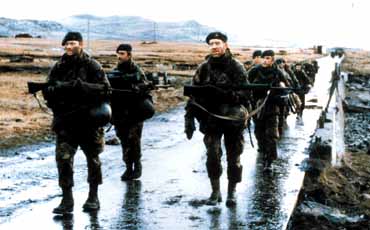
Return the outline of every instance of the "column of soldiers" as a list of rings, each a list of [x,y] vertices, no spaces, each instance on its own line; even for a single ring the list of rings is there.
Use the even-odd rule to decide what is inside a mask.
[[[155,114],[150,93],[151,88],[142,69],[132,60],[132,47],[128,44],[120,44],[116,50],[118,61],[115,71],[120,73],[111,79],[107,77],[100,64],[83,50],[83,38],[79,32],[68,32],[62,42],[65,52],[49,73],[47,80],[47,88],[43,89],[43,95],[53,113],[52,129],[56,134],[56,160],[62,196],[60,204],[52,211],[56,214],[65,214],[73,212],[74,204],[72,190],[73,184],[73,158],[79,146],[86,156],[88,172],[89,193],[82,209],[87,212],[99,210],[98,187],[102,182],[101,162],[99,156],[104,150],[104,127],[109,121],[113,124],[122,146],[122,157],[126,167],[121,177],[123,181],[138,179],[142,174],[141,151],[141,137],[144,121]],[[199,65],[192,80],[192,86],[212,86],[213,94],[206,93],[190,97],[185,109],[185,132],[188,139],[192,138],[195,127],[195,118],[199,124],[199,129],[204,135],[203,139],[207,154],[206,167],[212,190],[206,204],[215,205],[222,201],[220,186],[220,178],[223,172],[221,161],[222,152],[221,141],[223,136],[226,152],[228,185],[226,203],[228,207],[236,206],[236,186],[242,179],[242,166],[239,160],[244,148],[244,139],[243,134],[248,122],[248,109],[262,107],[253,118],[255,126],[255,135],[258,142],[258,149],[264,160],[264,168],[269,170],[273,161],[278,158],[277,141],[282,132],[281,120],[286,118],[288,111],[286,107],[284,91],[263,89],[255,90],[243,90],[239,88],[244,84],[255,83],[267,84],[280,88],[286,87],[305,88],[303,94],[297,93],[304,103],[304,94],[313,83],[314,75],[318,67],[311,68],[307,78],[303,66],[297,63],[292,72],[284,60],[276,61],[273,50],[258,50],[253,53],[253,61],[244,65],[235,59],[227,43],[228,37],[219,31],[208,34],[206,40],[210,52],[205,61]],[[303,105],[298,115],[302,116]]]
[[[258,152],[262,155],[264,166],[264,170],[270,171],[272,163],[277,157],[277,143],[279,138],[283,133],[285,121],[290,112],[297,113],[297,119],[301,120],[305,104],[305,96],[314,84],[315,76],[318,71],[318,63],[314,59],[311,63],[307,62],[302,63],[298,62],[291,67],[287,64],[286,59],[280,58],[274,60],[275,53],[271,50],[267,50],[262,53],[263,61],[261,65],[257,65],[248,69],[248,80],[252,83],[268,83],[274,86],[288,87],[294,89],[279,92],[273,91],[268,95],[266,103],[262,110],[253,117],[255,128],[255,135],[258,145]],[[266,97],[267,90],[263,91],[253,91],[253,108],[258,107]],[[255,50],[252,57],[255,60],[255,53],[261,50]]]

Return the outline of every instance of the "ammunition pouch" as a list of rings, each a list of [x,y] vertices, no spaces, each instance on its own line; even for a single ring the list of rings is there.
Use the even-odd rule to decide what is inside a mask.
[[[234,125],[239,126],[245,123],[246,119],[247,118],[249,113],[247,109],[242,105],[237,105],[223,104],[219,106],[219,110],[218,115],[232,119],[234,119],[230,122]]]
[[[151,96],[144,97],[146,98],[141,97],[133,98],[127,97],[129,98],[121,98],[121,100],[112,100],[112,107],[114,118],[114,123],[118,123],[124,120],[127,121],[137,122],[141,122],[150,118],[154,116],[155,112],[155,108]]]

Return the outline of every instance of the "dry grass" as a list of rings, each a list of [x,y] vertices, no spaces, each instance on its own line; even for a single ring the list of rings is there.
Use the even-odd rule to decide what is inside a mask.
[[[49,125],[51,120],[51,116],[45,113],[39,108],[37,103],[33,96],[27,94],[27,81],[42,81],[43,76],[32,74],[16,74],[0,74],[0,138],[1,136],[0,146],[3,148],[14,146],[21,141],[25,143],[29,143],[42,140],[44,135],[49,132]]]
[[[370,52],[368,51],[348,52],[346,50],[345,58],[341,66],[342,70],[347,72],[351,72],[354,74],[370,75]]]
[[[318,187],[323,191],[322,197],[326,197],[327,200],[331,205],[336,206],[340,205],[344,209],[350,209],[355,206],[362,212],[368,215],[370,214],[370,200],[364,200],[364,194],[370,194],[370,184],[369,180],[370,176],[370,170],[367,164],[363,162],[370,162],[370,156],[364,153],[347,153],[342,166],[330,168],[326,170],[321,174]]]

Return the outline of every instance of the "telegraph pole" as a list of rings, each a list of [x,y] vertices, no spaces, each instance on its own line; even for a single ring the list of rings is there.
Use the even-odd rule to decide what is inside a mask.
[[[90,45],[90,19],[87,19],[87,49],[91,54]]]
[[[153,24],[153,42],[157,42],[157,24],[155,21]]]

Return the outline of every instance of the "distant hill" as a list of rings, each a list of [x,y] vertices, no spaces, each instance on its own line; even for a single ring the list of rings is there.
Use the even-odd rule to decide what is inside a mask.
[[[57,22],[53,21],[41,20],[18,20],[5,18],[1,17],[0,20],[0,37],[14,37],[16,34],[27,33],[33,36],[51,37],[60,36],[65,33],[68,29],[61,24]]]
[[[17,20],[4,18],[0,18],[0,36],[14,37],[18,33],[27,33],[33,36],[39,36],[49,38],[62,38],[67,31],[81,31],[86,39],[89,30],[90,39],[107,39],[136,40],[151,41],[155,40],[170,41],[198,41],[203,40],[207,34],[215,29],[201,24],[193,20],[177,22],[158,22],[140,17],[136,16],[121,16],[99,17],[91,15],[76,15],[64,19],[58,22],[54,21],[38,20]]]

